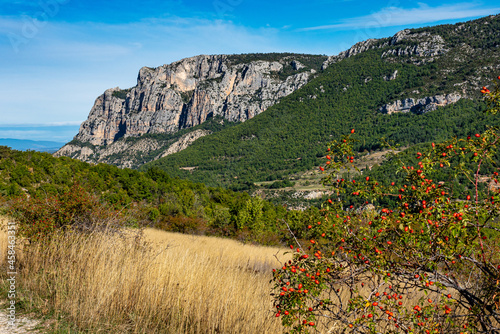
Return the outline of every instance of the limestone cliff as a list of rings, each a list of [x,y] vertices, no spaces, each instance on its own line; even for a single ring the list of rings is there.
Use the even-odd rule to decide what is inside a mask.
[[[244,121],[258,115],[280,99],[306,84],[314,70],[303,71],[304,66],[292,58],[284,58],[274,61],[253,61],[249,63],[235,63],[230,56],[220,55],[201,55],[154,68],[144,67],[140,69],[136,86],[128,90],[122,90],[118,87],[107,90],[97,98],[88,118],[81,126],[75,139],[94,145],[108,145],[123,137],[138,136],[149,133],[172,133],[184,128],[192,127],[202,123],[210,117],[221,116],[230,121]],[[293,66],[295,72],[285,77],[280,76],[285,66]]]
[[[437,57],[447,53],[449,49],[445,47],[445,41],[440,35],[427,32],[417,32],[406,29],[395,34],[392,38],[376,39],[370,39],[357,43],[347,50],[341,52],[337,55],[331,56],[323,63],[322,68],[325,69],[331,64],[346,58],[351,57],[371,49],[377,49],[386,48],[381,58],[387,58],[393,56],[412,56],[411,61],[416,64],[427,62],[431,62]]]
[[[55,156],[68,156],[85,161],[110,163],[123,167],[136,167],[147,161],[171,154],[185,148],[196,139],[209,132],[202,131],[180,139],[176,146],[170,141],[164,141],[153,138],[140,138],[131,142],[124,139],[141,137],[146,134],[172,134],[184,129],[196,126],[216,117],[232,122],[243,122],[259,114],[286,96],[305,85],[314,75],[327,56],[283,54],[252,54],[250,55],[202,55],[189,58],[155,68],[144,67],[140,69],[135,87],[124,90],[117,87],[109,89],[96,99],[87,120],[83,122],[75,139],[56,152]]]
[[[430,97],[420,98],[407,98],[402,100],[398,100],[388,104],[381,106],[379,110],[384,113],[390,114],[398,112],[412,112],[418,114],[420,114],[435,110],[439,107],[443,107],[449,104],[455,103],[463,97],[457,93],[452,93],[444,95],[438,95]]]

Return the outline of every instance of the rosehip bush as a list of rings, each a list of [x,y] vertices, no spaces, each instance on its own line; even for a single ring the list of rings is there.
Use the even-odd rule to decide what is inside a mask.
[[[11,201],[9,208],[10,215],[15,218],[18,223],[19,236],[23,237],[31,242],[43,240],[50,237],[55,231],[71,229],[82,232],[91,231],[97,228],[109,227],[111,222],[115,223],[120,220],[119,213],[110,209],[100,202],[98,197],[92,194],[80,186],[75,184],[65,193],[54,195],[42,195],[30,197],[23,195]]]
[[[290,246],[295,255],[290,261],[274,271],[274,302],[276,314],[290,333],[326,332],[331,333],[500,333],[500,187],[498,183],[498,168],[495,157],[500,139],[500,131],[493,127],[482,133],[472,134],[466,139],[451,139],[442,143],[429,145],[428,150],[415,153],[415,165],[401,165],[398,172],[404,175],[404,182],[382,182],[363,175],[355,166],[352,146],[355,131],[329,144],[325,165],[320,168],[326,175],[324,181],[334,195],[323,206],[321,219],[308,229],[309,242]],[[432,177],[444,168],[449,168],[451,173],[464,176],[473,191],[453,196],[452,183]],[[482,91],[490,107],[498,106],[500,77],[491,91],[484,87]],[[360,206],[347,205],[341,200],[348,195],[359,199]],[[386,196],[394,198],[396,205],[391,208],[380,206]],[[486,163],[496,170],[490,174],[483,172]],[[480,191],[480,183],[487,184]]]

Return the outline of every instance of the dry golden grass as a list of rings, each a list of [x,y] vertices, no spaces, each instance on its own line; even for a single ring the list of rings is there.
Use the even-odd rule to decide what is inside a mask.
[[[55,312],[53,316],[65,315],[67,320],[90,332],[173,333],[278,333],[282,331],[279,320],[273,317],[270,280],[272,268],[280,265],[274,255],[285,261],[282,249],[244,245],[235,241],[217,238],[182,235],[149,229],[144,232],[146,244],[138,240],[132,232],[127,236],[94,234],[86,238],[76,235],[66,235],[55,238],[50,244],[30,248],[21,253],[17,263],[23,267],[18,279],[24,291],[29,291],[26,296],[36,308]],[[5,249],[5,233],[0,235],[0,248]]]
[[[0,216],[0,264],[2,267],[5,263],[6,257],[5,257],[8,244],[8,239],[7,234],[5,230],[5,226],[7,225],[7,218],[3,216]]]

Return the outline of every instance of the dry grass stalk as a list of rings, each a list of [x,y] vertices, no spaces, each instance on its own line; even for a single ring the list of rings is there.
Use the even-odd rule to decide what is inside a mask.
[[[55,237],[49,244],[27,248],[19,254],[18,263],[22,268],[19,283],[29,294],[32,303],[39,309],[44,305],[55,311],[55,316],[66,315],[69,321],[92,332],[139,333],[161,332],[166,333],[278,333],[282,329],[279,320],[273,317],[270,289],[271,268],[280,265],[273,255],[285,260],[282,249],[244,245],[232,240],[206,237],[194,237],[149,229],[145,231],[146,243],[137,241],[133,232],[129,236],[109,235],[95,233],[85,237],[77,234],[66,234]],[[5,233],[0,236],[0,246],[2,250],[6,247]]]

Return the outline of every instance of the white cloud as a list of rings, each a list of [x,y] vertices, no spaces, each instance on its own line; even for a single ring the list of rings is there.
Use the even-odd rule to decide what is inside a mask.
[[[302,31],[325,30],[325,29],[340,30],[344,30],[371,27],[380,27],[407,26],[415,24],[422,24],[450,20],[463,19],[490,15],[500,12],[500,7],[492,7],[488,8],[480,7],[474,3],[461,3],[431,7],[424,3],[419,3],[417,8],[405,9],[391,6],[383,9],[370,15],[361,16],[343,20],[338,23],[304,28],[300,29]]]
[[[13,126],[0,126],[0,138],[20,139],[41,140],[64,142],[70,141],[77,133],[79,126],[58,126],[36,125],[15,125]]]
[[[84,121],[82,120],[80,121],[63,121],[59,122],[37,123],[20,123],[4,124],[0,124],[0,129],[5,129],[6,127],[10,128],[14,128],[39,127],[58,127],[75,126],[79,126]]]

